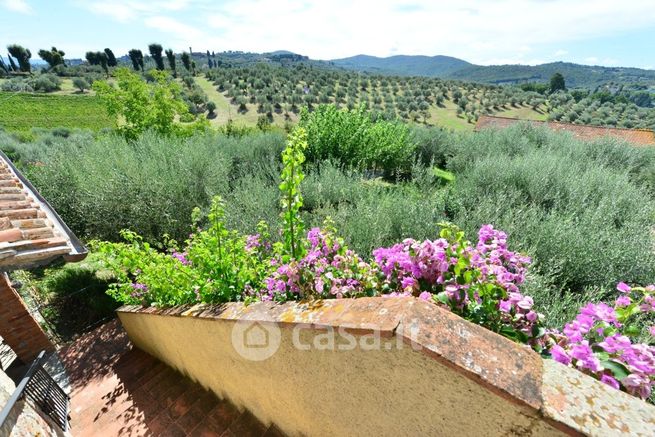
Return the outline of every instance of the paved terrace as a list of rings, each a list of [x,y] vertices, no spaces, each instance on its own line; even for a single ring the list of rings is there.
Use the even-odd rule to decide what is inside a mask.
[[[276,427],[263,425],[249,411],[240,411],[227,400],[222,400],[202,387],[131,344],[119,322],[115,320],[80,338],[74,343],[58,352],[68,372],[71,391],[71,432],[73,436],[128,436],[263,436],[270,437],[283,435]]]

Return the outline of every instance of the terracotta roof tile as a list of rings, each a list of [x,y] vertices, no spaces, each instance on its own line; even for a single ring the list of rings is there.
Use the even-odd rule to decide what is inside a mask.
[[[558,122],[549,122],[530,120],[509,118],[483,115],[479,118],[475,128],[476,131],[486,128],[505,128],[518,123],[527,122],[534,125],[544,125],[555,131],[564,131],[572,133],[577,138],[588,141],[608,136],[621,139],[636,145],[655,145],[655,132],[647,129],[635,129],[615,128],[573,124]]]
[[[79,261],[86,256],[87,250],[56,213],[4,154],[0,152],[0,272],[33,267],[47,264],[60,257],[68,261]]]

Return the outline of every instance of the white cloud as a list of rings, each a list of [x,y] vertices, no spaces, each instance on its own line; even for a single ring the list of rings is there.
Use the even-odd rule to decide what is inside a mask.
[[[616,60],[618,59],[605,57],[606,58],[599,58],[595,56],[590,56],[592,57],[587,57],[583,59],[583,63],[586,64],[591,65],[614,66],[618,66],[620,61]]]
[[[113,18],[115,20],[124,23],[128,22],[136,18],[135,11],[127,5],[118,3],[104,2],[96,2],[88,5],[88,9],[95,13]]]
[[[169,17],[163,16],[152,16],[154,17],[149,17],[144,20],[144,24],[149,27],[168,33],[184,44],[188,41],[192,41],[197,40],[203,37],[203,33],[199,30],[191,26],[187,25]]]
[[[478,63],[488,63],[500,57],[526,62],[525,55],[542,45],[582,40],[655,25],[655,9],[650,1],[640,0],[617,2],[610,0],[553,0],[548,2],[519,0],[451,0],[414,2],[422,7],[402,8],[403,0],[386,0],[353,2],[349,0],[334,0],[330,2],[312,2],[302,9],[288,3],[255,0],[224,3],[220,11],[207,15],[209,25],[222,32],[220,38],[225,47],[233,47],[237,44],[243,49],[286,49],[325,59],[364,53],[382,56],[390,55],[392,46],[400,53],[413,54],[452,54]]]
[[[26,14],[31,14],[33,11],[30,5],[24,0],[3,0],[0,4],[5,8],[11,11]]]
[[[192,0],[145,1],[133,0],[114,0],[112,1],[85,1],[81,3],[81,6],[97,14],[108,16],[115,20],[123,23],[143,18],[143,16],[147,16],[164,12],[174,12],[183,10],[192,4]]]
[[[162,41],[178,50],[191,45],[199,50],[239,50],[259,52],[284,49],[321,59],[344,57],[362,53],[386,57],[394,53],[434,55],[441,54],[456,56],[476,63],[487,64],[502,60],[527,64],[539,60],[549,61],[567,54],[565,50],[554,51],[554,46],[601,37],[610,37],[622,32],[655,27],[655,11],[650,0],[575,0],[442,0],[438,1],[416,0],[409,6],[405,0],[342,0],[297,2],[286,0],[226,0],[219,2],[208,0],[170,0],[166,1],[124,0],[103,0],[80,3],[83,7],[121,22],[136,21],[171,35],[172,41]]]

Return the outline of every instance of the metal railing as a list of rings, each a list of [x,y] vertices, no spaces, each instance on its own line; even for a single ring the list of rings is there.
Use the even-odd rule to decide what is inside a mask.
[[[97,302],[101,299],[106,299],[108,303],[110,298],[104,292],[98,297],[92,293],[98,293],[97,285],[90,285],[67,294],[59,295],[53,300],[46,303],[38,303],[37,292],[33,289],[29,293],[33,303],[31,306],[38,321],[45,329],[51,340],[58,345],[63,345],[69,342],[78,335],[87,332],[104,323],[116,317],[114,310],[120,305],[107,303],[112,306],[104,310],[95,310],[84,302],[92,298]],[[59,314],[53,317],[52,311]]]
[[[9,345],[6,343],[2,337],[0,337],[0,370],[6,371],[11,364],[16,358],[16,355]]]
[[[17,387],[5,406],[0,412],[0,427],[2,427],[16,404],[20,399],[28,399],[53,421],[57,425],[66,433],[69,429],[69,412],[70,398],[59,385],[48,373],[43,367],[45,360],[45,351],[42,351],[34,361]]]

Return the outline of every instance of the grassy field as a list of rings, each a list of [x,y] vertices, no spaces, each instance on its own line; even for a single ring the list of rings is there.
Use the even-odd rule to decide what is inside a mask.
[[[454,131],[472,131],[474,127],[475,123],[469,123],[465,117],[457,115],[457,105],[451,101],[445,101],[443,107],[437,107],[433,105],[430,108],[430,116],[429,123],[441,127],[453,130]]]
[[[65,127],[72,128],[84,128],[96,130],[114,125],[112,119],[108,116],[102,103],[95,97],[87,95],[30,94],[20,93],[0,92],[0,126],[10,131],[26,131],[34,127],[47,128]]]
[[[531,107],[521,106],[497,112],[495,115],[504,117],[524,119],[533,120],[543,121],[547,120],[548,115],[543,105],[535,110]]]
[[[217,106],[216,113],[216,117],[210,120],[211,124],[217,126],[221,126],[226,124],[231,119],[237,124],[253,126],[257,123],[257,119],[263,114],[258,113],[255,105],[251,104],[247,104],[248,111],[244,114],[239,113],[236,106],[230,104],[229,100],[224,94],[217,91],[215,86],[204,76],[197,76],[195,81],[207,95],[210,101],[213,101]],[[273,114],[273,124],[283,127],[285,122],[283,114]],[[297,121],[297,116],[291,113],[291,122]]]

